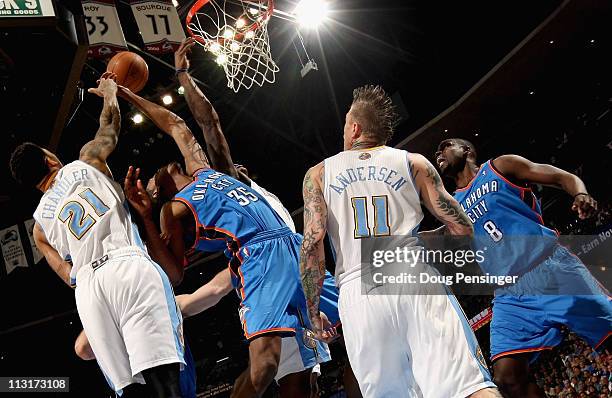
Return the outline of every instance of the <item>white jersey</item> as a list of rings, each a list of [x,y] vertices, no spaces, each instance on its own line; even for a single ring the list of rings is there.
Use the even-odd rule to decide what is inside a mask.
[[[97,169],[81,161],[74,161],[61,168],[56,176],[50,189],[45,192],[34,214],[35,221],[41,226],[49,243],[63,258],[72,260],[71,279],[72,283],[76,283],[76,277],[80,268],[93,262],[113,250],[130,246],[140,247],[146,252],[139,236],[137,228],[132,222],[123,191],[119,185]]]
[[[295,225],[289,212],[283,205],[276,195],[271,193],[257,184],[251,179],[251,187],[266,199],[267,201],[275,211],[282,219],[291,230],[295,233],[296,231]]]
[[[381,236],[413,236],[417,231],[423,215],[419,197],[408,163],[408,152],[384,146],[369,149],[345,151],[324,160],[324,187],[323,192],[328,210],[327,229],[336,257],[336,282],[339,287],[347,281],[359,277],[361,264],[361,238]]]

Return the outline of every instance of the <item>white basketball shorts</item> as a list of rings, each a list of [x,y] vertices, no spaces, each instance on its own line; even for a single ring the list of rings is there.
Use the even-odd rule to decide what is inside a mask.
[[[362,292],[361,280],[357,278],[346,282],[340,288],[339,307],[348,357],[364,398],[391,397],[462,398],[482,389],[495,386],[487,369],[484,358],[474,335],[455,297],[443,287],[437,286],[437,294],[382,294],[375,287],[366,294]]]
[[[181,313],[176,304],[172,287],[166,273],[138,247],[128,247],[109,252],[103,258],[81,267],[77,275],[76,299],[77,309],[83,326],[99,365],[112,389],[120,393],[123,387],[136,382],[145,383],[140,371],[166,364],[180,363],[182,368],[185,363]]]

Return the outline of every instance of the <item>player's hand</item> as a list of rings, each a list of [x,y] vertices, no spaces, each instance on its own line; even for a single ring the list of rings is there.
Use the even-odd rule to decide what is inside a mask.
[[[189,69],[189,61],[187,57],[191,50],[191,49],[196,43],[195,39],[191,37],[184,39],[183,41],[175,53],[175,69]]]
[[[143,219],[148,219],[152,218],[152,202],[141,181],[139,178],[140,170],[139,168],[134,169],[134,167],[130,165],[124,181],[124,192],[129,202]]]
[[[595,199],[591,196],[587,194],[582,196],[582,194],[576,196],[572,205],[572,210],[578,213],[579,219],[586,219],[591,217],[596,214],[597,208],[597,203]]]
[[[103,73],[99,80],[97,80],[98,87],[94,88],[89,88],[87,92],[103,97],[106,95],[116,95],[117,91],[117,85],[115,81],[117,75],[109,71]]]
[[[331,323],[327,317],[323,312],[319,312],[319,313],[311,318],[311,321],[315,338],[326,343],[330,343],[337,339],[339,336],[335,327]]]

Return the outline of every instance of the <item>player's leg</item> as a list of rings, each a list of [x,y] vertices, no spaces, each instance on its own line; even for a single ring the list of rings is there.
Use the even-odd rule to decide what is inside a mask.
[[[181,393],[179,380],[180,370],[180,364],[176,363],[170,363],[143,370],[142,373],[147,385],[151,386],[154,398],[182,398]]]
[[[266,334],[255,338],[250,341],[249,350],[249,364],[247,369],[239,376],[234,385],[231,396],[239,398],[246,397],[260,397],[266,390],[276,375],[280,358],[281,348],[281,337],[276,334]]]
[[[171,397],[180,396],[180,364],[185,365],[184,356],[184,345],[182,331],[182,320],[169,279],[164,271],[156,264],[140,253],[131,252],[118,259],[121,263],[103,275],[108,277],[105,285],[113,290],[113,302],[120,313],[119,325],[125,346],[128,353],[132,375],[142,374],[154,391],[154,397]],[[122,288],[113,287],[118,279],[125,281]]]
[[[435,362],[436,366],[413,366],[414,377],[424,397],[468,397],[479,392],[483,395],[496,392],[496,387],[488,370],[486,362],[475,336],[459,303],[451,292],[443,285],[431,283],[416,285],[406,285],[398,295],[389,296],[390,305],[395,313],[405,315],[398,318],[399,329],[405,331],[403,340],[407,342],[415,364]],[[438,274],[433,268],[422,264],[422,272]]]
[[[360,279],[356,279],[345,283],[340,290],[339,308],[343,327],[343,335],[348,356],[362,395],[367,398],[388,396],[417,397],[421,396],[413,376],[413,358],[398,329],[396,322],[398,315],[388,300],[388,296],[371,291],[362,295]]]
[[[293,397],[300,398],[308,398],[312,396],[312,382],[311,377],[313,373],[311,369],[305,369],[305,370],[287,375],[279,380],[279,387],[280,397],[285,398],[289,398]],[[315,383],[316,385],[316,378]]]
[[[529,381],[529,366],[530,354],[518,354],[514,355],[510,355],[497,359],[494,363],[493,368],[494,380],[496,384],[506,397],[511,398],[517,398],[521,397],[530,398],[543,398],[546,396],[537,385]]]
[[[99,366],[111,389],[117,392],[136,382],[144,383],[144,379],[138,375],[134,377],[131,370],[128,353],[125,347],[119,328],[118,316],[114,308],[108,305],[111,300],[107,290],[101,280],[101,275],[107,267],[114,265],[110,262],[95,270],[88,265],[83,267],[77,276],[79,281],[75,291],[75,296],[77,308],[84,330],[77,340],[76,345],[80,346],[79,351],[85,344],[83,340],[86,337]]]

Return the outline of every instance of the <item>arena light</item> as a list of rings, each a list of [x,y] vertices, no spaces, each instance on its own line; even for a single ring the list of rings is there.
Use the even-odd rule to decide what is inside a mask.
[[[217,64],[222,65],[226,64],[228,59],[227,55],[223,53],[222,53],[218,55],[216,59]]]
[[[245,37],[246,39],[250,39],[254,38],[255,34],[255,32],[251,30],[250,30],[245,33]]]
[[[217,42],[213,42],[209,47],[209,51],[216,55],[221,51],[221,45]]]
[[[169,105],[173,103],[173,97],[171,95],[167,94],[162,97],[162,101],[165,105]]]
[[[235,24],[236,26],[236,28],[241,29],[245,27],[246,25],[246,20],[244,18],[241,18],[237,19]]]
[[[177,93],[180,95],[184,95],[185,90],[183,86],[181,86],[177,89]]]
[[[229,39],[233,38],[234,34],[234,31],[232,29],[228,28],[224,31],[223,36],[225,39]]]
[[[328,14],[328,6],[326,2],[322,0],[301,0],[295,8],[294,13],[299,24],[304,27],[315,28],[325,20]]]
[[[179,5],[178,1],[176,0],[172,0],[172,5],[173,3],[174,7],[178,7]]]
[[[143,114],[137,113],[133,115],[132,120],[135,124],[141,124],[144,120]]]
[[[241,48],[239,43],[235,41],[233,41],[230,45],[230,49],[232,52],[236,52],[240,50],[240,48]]]

